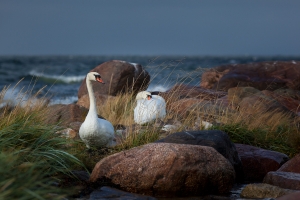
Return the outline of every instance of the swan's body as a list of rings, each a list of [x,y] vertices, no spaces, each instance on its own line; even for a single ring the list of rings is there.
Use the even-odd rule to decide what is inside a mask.
[[[142,91],[144,92],[139,92],[136,97],[137,103],[137,104],[134,110],[134,121],[138,124],[144,124],[152,121],[156,119],[163,119],[166,115],[166,105],[165,101],[161,96],[155,95],[151,95],[151,93],[146,91]]]
[[[90,104],[89,112],[88,113],[85,120],[82,124],[79,130],[79,135],[88,148],[93,147],[99,148],[104,147],[111,147],[116,145],[114,134],[114,128],[110,122],[106,120],[98,118],[96,103],[96,101],[93,90],[91,81],[97,81],[103,83],[103,82],[100,75],[96,72],[91,72],[87,74],[86,79],[86,83],[89,96]]]

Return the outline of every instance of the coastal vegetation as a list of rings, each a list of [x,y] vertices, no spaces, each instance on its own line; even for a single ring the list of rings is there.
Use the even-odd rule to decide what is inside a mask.
[[[17,105],[7,105],[1,108],[0,135],[0,146],[1,150],[0,157],[1,169],[0,186],[0,199],[49,199],[59,199],[72,192],[58,186],[63,176],[73,177],[72,170],[85,170],[89,173],[98,161],[108,155],[155,141],[161,137],[161,126],[156,124],[165,123],[169,120],[179,121],[180,125],[171,131],[163,134],[165,136],[174,132],[185,130],[204,129],[200,126],[194,127],[201,116],[212,116],[215,122],[211,128],[226,132],[234,143],[247,144],[284,153],[291,157],[300,152],[300,139],[299,122],[288,114],[272,111],[258,110],[248,115],[246,111],[230,112],[226,109],[218,113],[213,109],[193,109],[183,113],[176,108],[168,108],[167,116],[163,122],[155,122],[140,126],[134,126],[133,113],[135,105],[135,95],[131,93],[126,93],[110,98],[98,107],[98,113],[113,124],[116,129],[122,126],[127,128],[126,137],[119,133],[120,144],[114,148],[96,149],[87,150],[85,145],[82,141],[61,137],[56,133],[63,128],[56,124],[46,124],[48,100],[41,98],[37,101],[26,100],[27,104],[23,104],[22,94]],[[172,105],[177,91],[165,96],[167,105]],[[4,95],[8,88],[3,88],[0,97],[0,104],[4,103]],[[32,98],[38,97],[38,92]]]

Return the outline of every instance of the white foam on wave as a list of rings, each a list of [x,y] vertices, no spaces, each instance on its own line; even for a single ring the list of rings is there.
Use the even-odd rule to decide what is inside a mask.
[[[49,103],[50,105],[59,104],[71,104],[77,101],[78,99],[78,97],[76,96],[70,96],[68,97],[67,97],[59,99],[51,99],[50,103]]]
[[[38,72],[34,70],[30,71],[29,74],[33,76],[40,77],[44,78],[51,79],[67,83],[77,82],[81,82],[83,79],[84,81],[85,75],[75,76],[56,75],[46,75],[43,73]]]
[[[33,97],[25,92],[23,92],[18,88],[10,88],[4,91],[3,89],[1,92],[1,97],[0,108],[1,108],[7,105],[11,106],[15,106],[19,105],[22,107],[30,106],[31,107],[35,105],[37,103],[42,103],[42,101],[47,102],[44,100]]]

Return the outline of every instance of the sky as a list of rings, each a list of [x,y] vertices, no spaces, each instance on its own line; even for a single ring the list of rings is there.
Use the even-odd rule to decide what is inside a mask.
[[[189,0],[64,0],[0,0],[0,55],[159,55],[181,55],[226,56],[253,55],[264,56],[281,55],[296,56],[300,55],[300,0],[294,0]]]

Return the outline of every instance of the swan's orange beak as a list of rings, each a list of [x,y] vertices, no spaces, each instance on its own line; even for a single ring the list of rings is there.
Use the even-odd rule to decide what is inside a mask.
[[[96,80],[97,82],[105,84],[105,83],[102,78],[98,77],[96,77]]]
[[[147,97],[148,100],[151,100],[152,97],[149,95]]]

